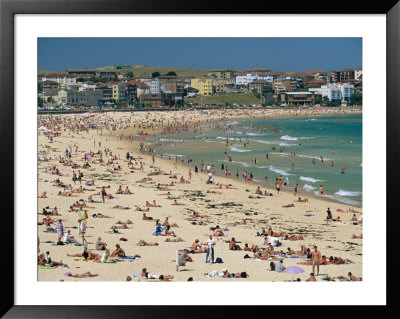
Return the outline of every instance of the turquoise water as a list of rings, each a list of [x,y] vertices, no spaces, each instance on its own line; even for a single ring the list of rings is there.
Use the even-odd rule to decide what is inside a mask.
[[[253,174],[255,181],[265,185],[265,176],[268,176],[268,186],[273,188],[277,177],[281,176],[288,179],[288,186],[292,187],[297,183],[305,195],[315,195],[321,184],[324,188],[325,196],[333,200],[353,205],[360,206],[362,201],[362,115],[342,116],[266,119],[235,121],[218,123],[218,127],[211,127],[204,125],[201,132],[192,132],[162,139],[156,150],[157,155],[173,156],[177,155],[194,158],[195,163],[199,163],[202,159],[206,163],[214,164],[218,175],[224,175],[221,164],[227,165],[233,179],[237,168],[241,179],[243,170]],[[341,174],[341,168],[345,168],[345,173]],[[230,145],[225,146],[227,137]],[[233,161],[227,160],[229,155]],[[324,161],[319,160],[322,155]],[[248,141],[249,145],[243,145]],[[177,141],[172,144],[171,140]]]

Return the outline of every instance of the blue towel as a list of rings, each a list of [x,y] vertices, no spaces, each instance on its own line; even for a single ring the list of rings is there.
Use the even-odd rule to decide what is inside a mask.
[[[126,259],[140,259],[140,256],[118,256],[119,258]]]

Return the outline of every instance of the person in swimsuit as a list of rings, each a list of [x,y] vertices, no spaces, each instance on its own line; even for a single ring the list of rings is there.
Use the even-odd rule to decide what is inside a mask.
[[[314,250],[311,255],[312,259],[312,273],[316,274],[315,273],[315,266],[317,266],[317,276],[319,273],[319,267],[321,256],[320,250],[319,252],[316,245],[315,247],[314,245]]]

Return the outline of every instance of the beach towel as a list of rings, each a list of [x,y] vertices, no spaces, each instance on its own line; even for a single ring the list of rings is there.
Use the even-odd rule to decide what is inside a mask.
[[[142,257],[138,255],[134,255],[136,256],[119,256],[119,258],[124,259],[139,259]]]
[[[305,214],[304,216],[308,217],[315,216],[313,214]]]
[[[39,265],[38,268],[41,269],[54,269],[58,267],[54,266],[45,266]]]

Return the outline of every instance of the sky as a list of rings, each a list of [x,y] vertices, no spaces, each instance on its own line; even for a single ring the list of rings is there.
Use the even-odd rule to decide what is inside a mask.
[[[250,68],[266,68],[274,71],[289,72],[304,72],[308,70],[321,70],[328,71],[349,68],[356,68],[362,66],[362,38],[38,38],[38,66],[40,70],[64,71],[68,68],[92,68],[116,65],[145,65],[163,67],[201,69],[233,69],[243,71]]]

